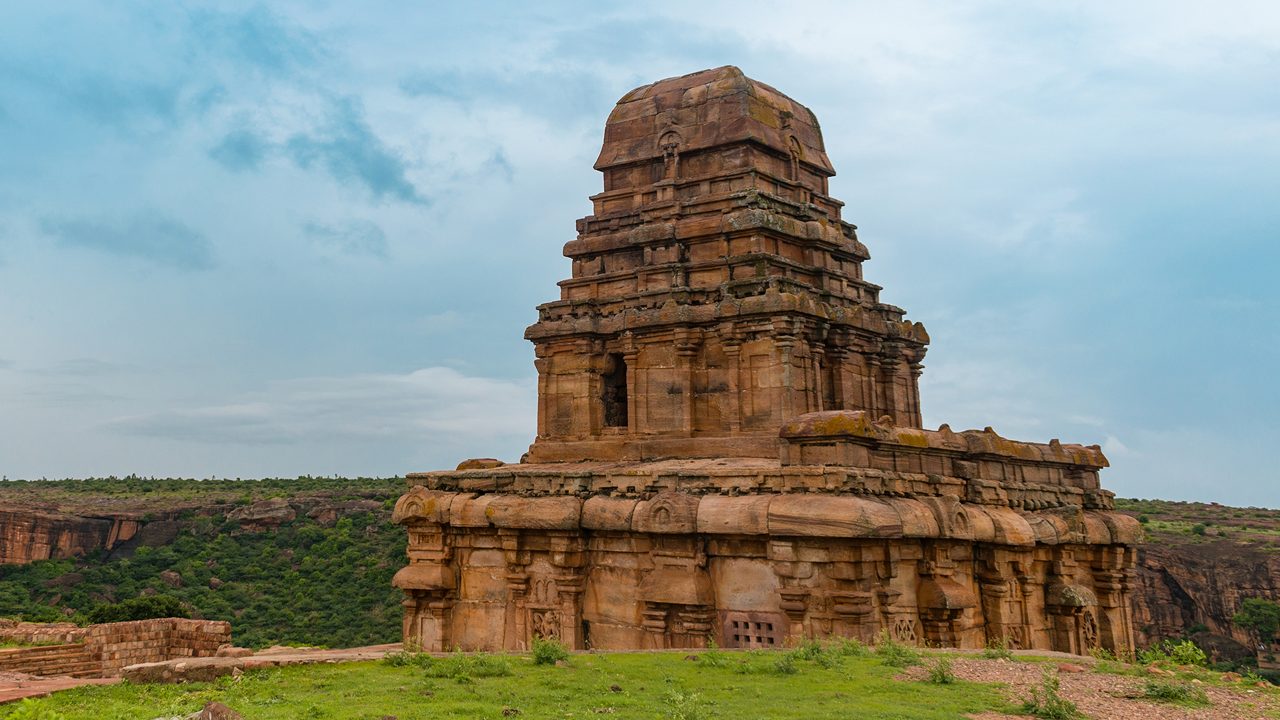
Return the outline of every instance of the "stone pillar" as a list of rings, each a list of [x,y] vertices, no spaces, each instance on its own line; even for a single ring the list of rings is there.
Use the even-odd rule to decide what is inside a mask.
[[[554,578],[559,601],[557,637],[568,648],[581,650],[587,649],[582,624],[582,597],[585,585],[584,567],[586,563],[585,539],[578,533],[557,533],[551,537],[550,550],[550,559],[555,572]]]
[[[780,601],[779,605],[788,619],[788,628],[787,637],[798,639],[805,639],[809,634],[805,626],[805,620],[808,602],[811,592],[810,588],[796,587],[784,587],[779,589]]]
[[[922,428],[922,415],[919,391],[919,380],[922,374],[924,366],[918,362],[913,362],[909,365],[910,379],[908,388],[910,403],[907,413],[908,417],[902,421],[911,427]]]
[[[727,387],[726,391],[729,432],[736,434],[741,430],[741,350],[742,338],[730,324],[721,334],[721,341],[727,360]]]
[[[1121,657],[1131,657],[1135,651],[1134,640],[1128,630],[1132,625],[1129,591],[1131,571],[1126,560],[1126,549],[1122,546],[1107,546],[1094,551],[1097,557],[1092,566],[1093,584],[1098,603],[1098,643]]]
[[[503,646],[505,650],[520,652],[528,649],[526,640],[529,636],[526,624],[527,617],[526,609],[529,587],[529,576],[527,571],[528,553],[521,550],[520,541],[520,531],[512,529],[498,529],[498,535],[507,569],[505,577],[507,588],[507,606],[506,610]]]
[[[795,415],[794,392],[792,382],[794,371],[792,364],[792,356],[795,341],[794,337],[779,337],[776,343],[780,365],[781,387],[772,389],[780,398],[779,408],[781,414],[775,419],[780,421]]]
[[[701,342],[701,331],[689,328],[678,328],[674,333],[673,344],[676,351],[676,373],[683,386],[682,414],[680,430],[685,437],[693,436],[694,422],[694,374],[697,368],[695,362]]]
[[[535,359],[534,364],[538,374],[537,433],[537,438],[547,437],[549,433],[548,420],[548,410],[547,406],[550,396],[550,384],[549,380],[550,364],[548,348],[542,344],[535,344]]]
[[[627,367],[627,409],[628,413],[627,428],[630,433],[636,433],[641,430],[639,421],[643,414],[639,406],[643,400],[647,409],[648,397],[641,398],[638,393],[639,386],[638,377],[641,370],[638,366],[637,360],[639,352],[633,334],[628,332],[623,334],[620,349]]]

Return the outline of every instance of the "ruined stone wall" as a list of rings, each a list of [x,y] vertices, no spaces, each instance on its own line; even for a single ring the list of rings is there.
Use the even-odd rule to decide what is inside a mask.
[[[71,623],[39,623],[23,622],[7,619],[0,619],[0,640],[28,644],[81,643],[88,632],[87,628]]]
[[[60,644],[0,650],[0,670],[40,675],[71,675],[81,677],[113,676],[128,665],[191,657],[212,657],[221,646],[230,643],[231,624],[225,622],[174,618],[158,619],[93,625],[83,628],[63,623],[45,625],[30,623],[13,624],[0,628],[0,638],[29,643],[61,642]]]
[[[231,640],[231,626],[228,622],[171,618],[91,625],[85,643],[99,653],[102,671],[106,675],[117,674],[120,669],[129,665],[189,657],[209,657],[216,654],[217,649]]]

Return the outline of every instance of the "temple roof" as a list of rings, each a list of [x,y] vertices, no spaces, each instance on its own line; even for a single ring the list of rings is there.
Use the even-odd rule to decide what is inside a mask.
[[[637,88],[621,98],[607,120],[602,150],[594,167],[598,170],[663,157],[663,147],[675,139],[681,153],[752,141],[774,149],[785,155],[797,150],[802,162],[829,176],[836,174],[826,154],[818,122],[812,111],[770,86],[749,78],[737,67],[726,66],[663,80]]]

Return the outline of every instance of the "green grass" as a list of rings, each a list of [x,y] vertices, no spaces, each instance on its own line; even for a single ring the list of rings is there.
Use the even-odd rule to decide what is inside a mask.
[[[868,656],[843,655],[828,667],[804,658],[802,653],[718,651],[727,662],[713,666],[680,653],[576,654],[568,666],[536,665],[530,656],[506,656],[511,676],[471,677],[463,683],[455,677],[431,677],[431,668],[444,661],[380,663],[375,662],[281,668],[208,683],[180,685],[120,685],[69,690],[34,704],[67,720],[146,720],[190,714],[209,701],[221,701],[253,720],[293,720],[297,718],[377,719],[390,714],[401,720],[436,718],[583,718],[606,714],[617,718],[688,720],[794,718],[892,720],[953,720],[985,710],[1006,711],[1012,709],[994,686],[963,682],[940,684],[893,679],[900,671]],[[776,664],[788,657],[796,672],[778,672]],[[18,706],[0,706],[0,718],[8,718]],[[737,672],[742,663],[759,667],[749,673]]]

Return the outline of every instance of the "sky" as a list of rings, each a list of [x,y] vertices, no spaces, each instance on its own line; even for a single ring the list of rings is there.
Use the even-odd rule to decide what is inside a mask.
[[[517,460],[535,434],[534,354],[521,334],[570,269],[560,252],[602,181],[592,167],[611,106],[632,87],[730,63],[813,109],[838,174],[829,185],[872,253],[864,274],[933,337],[921,386],[926,427],[993,427],[1007,438],[1101,444],[1111,462],[1102,483],[1119,495],[1280,507],[1280,288],[1280,7],[1271,2],[959,3],[810,2],[801,7],[740,0],[728,3],[0,3],[0,473],[12,479],[124,475],[200,477],[386,476],[449,467],[470,456]]]

